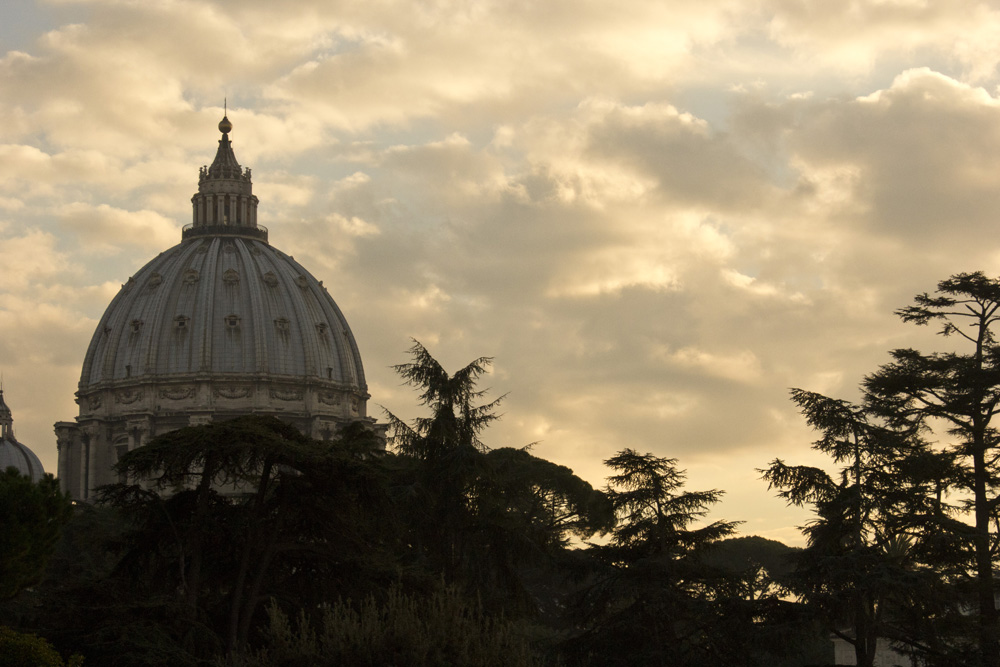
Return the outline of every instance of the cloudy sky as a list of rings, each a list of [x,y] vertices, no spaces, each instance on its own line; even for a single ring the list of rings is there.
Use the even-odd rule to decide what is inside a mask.
[[[507,393],[503,420],[485,436],[491,446],[536,444],[534,453],[568,465],[596,485],[605,479],[603,461],[625,446],[679,459],[693,489],[724,488],[728,495],[713,517],[745,521],[743,532],[799,543],[796,526],[808,518],[771,496],[755,471],[776,456],[807,463],[812,436],[787,398],[792,386],[852,399],[859,380],[897,346],[939,347],[947,342],[897,320],[892,312],[955,271],[1000,272],[1000,7],[992,2],[912,0],[571,0],[423,1],[239,0],[7,0],[0,8],[0,369],[18,437],[55,470],[54,422],[75,417],[74,394],[85,349],[102,312],[124,281],[157,253],[179,242],[201,166],[214,157],[223,99],[227,97],[236,156],[251,169],[272,244],[293,255],[329,287],[360,342],[375,414],[380,404],[405,417],[418,414],[414,396],[390,371],[417,338],[451,371],[480,355],[493,356],[492,395]]]

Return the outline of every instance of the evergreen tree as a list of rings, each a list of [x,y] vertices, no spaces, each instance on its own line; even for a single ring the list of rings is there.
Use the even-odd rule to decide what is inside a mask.
[[[68,495],[61,493],[57,482],[50,473],[36,483],[28,476],[20,474],[16,468],[10,467],[0,473],[0,600],[13,597],[23,589],[41,581],[48,561],[52,554],[59,536],[60,529],[69,519],[72,513],[72,506]]]
[[[953,276],[939,283],[935,294],[917,294],[913,304],[896,312],[904,321],[920,325],[939,323],[941,334],[960,343],[955,351],[923,353],[913,349],[898,349],[891,352],[893,360],[865,379],[866,405],[896,428],[908,430],[921,429],[932,432],[940,442],[938,463],[931,465],[941,472],[930,477],[925,516],[951,546],[947,551],[970,556],[958,568],[945,561],[959,585],[962,579],[974,581],[976,615],[978,619],[978,662],[985,667],[1000,667],[1000,620],[997,613],[993,560],[998,548],[997,522],[1000,517],[1000,463],[998,455],[998,432],[993,420],[1000,409],[1000,347],[995,336],[1000,314],[1000,282],[977,272]],[[963,499],[956,513],[944,503],[949,492]]]
[[[487,357],[478,358],[451,376],[418,341],[408,350],[414,361],[393,366],[405,382],[421,390],[420,403],[430,409],[430,416],[417,418],[411,426],[387,411],[392,444],[400,454],[418,462],[412,492],[417,502],[411,505],[413,512],[410,518],[415,540],[421,550],[431,561],[431,567],[442,572],[448,582],[456,582],[475,573],[477,563],[472,562],[481,551],[474,547],[472,537],[478,530],[475,519],[473,486],[485,467],[485,446],[478,436],[488,425],[500,417],[494,412],[503,397],[481,405],[475,404],[486,392],[477,388],[477,381],[488,369],[492,360]]]
[[[753,617],[714,594],[720,589],[719,572],[706,564],[703,557],[708,546],[734,532],[737,522],[719,521],[696,526],[723,494],[720,490],[683,491],[685,473],[676,467],[676,460],[626,449],[604,462],[617,472],[609,478],[607,492],[618,519],[609,545],[591,545],[591,552],[603,566],[596,574],[597,582],[584,593],[579,607],[585,632],[566,643],[565,650],[575,664],[626,665],[704,665],[716,660],[729,665],[742,648],[726,632],[737,615],[741,624],[752,627]]]
[[[252,625],[270,595],[278,595],[299,609],[351,591],[338,590],[338,584],[358,577],[360,563],[378,563],[384,556],[379,552],[392,532],[394,513],[388,509],[388,488],[371,438],[360,438],[368,444],[361,449],[312,441],[293,426],[272,417],[253,416],[170,432],[125,455],[116,467],[122,476],[142,483],[109,485],[100,489],[100,498],[123,510],[135,526],[127,536],[127,551],[118,569],[138,589],[168,605],[186,607],[186,617],[213,630],[229,651],[243,650],[249,640]]]
[[[907,587],[915,583],[906,571],[911,544],[904,534],[905,478],[897,465],[924,445],[912,430],[897,431],[879,423],[862,407],[795,388],[791,394],[810,424],[823,434],[812,446],[841,466],[834,477],[817,467],[787,465],[778,458],[762,471],[764,480],[792,505],[813,507],[817,517],[803,529],[809,545],[797,558],[798,568],[791,586],[827,624],[827,629],[854,646],[856,664],[862,667],[873,667],[879,637],[900,636],[891,630],[891,611],[887,610],[893,600],[902,603],[907,597]]]
[[[414,340],[409,352],[414,361],[392,367],[406,383],[421,390],[420,403],[430,409],[430,416],[417,418],[412,427],[388,412],[390,424],[393,431],[393,443],[401,453],[427,461],[444,462],[454,456],[462,457],[473,451],[483,452],[487,449],[478,436],[488,425],[499,418],[495,411],[505,396],[479,406],[475,403],[488,392],[477,388],[478,379],[488,371],[493,358],[481,356],[450,376],[422,344]]]
[[[479,597],[490,611],[528,612],[536,606],[523,577],[528,566],[547,565],[565,548],[569,536],[588,537],[609,527],[613,516],[605,496],[565,468],[531,455],[526,449],[491,449],[479,438],[484,429],[500,416],[495,412],[503,397],[484,403],[477,402],[487,393],[476,386],[479,379],[487,372],[492,360],[482,356],[450,376],[421,344],[416,341],[410,351],[413,361],[394,367],[407,383],[419,389],[421,402],[431,413],[408,424],[388,412],[393,444],[401,458],[413,464],[406,518],[410,540],[431,570],[442,573],[449,584],[458,584]]]

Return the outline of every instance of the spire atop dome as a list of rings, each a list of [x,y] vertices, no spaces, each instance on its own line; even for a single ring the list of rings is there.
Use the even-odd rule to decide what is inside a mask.
[[[218,127],[220,132],[224,134],[228,134],[232,129],[232,124],[228,118],[228,109],[227,98],[224,98],[224,116]]]
[[[229,137],[229,133],[233,126],[225,114],[218,126],[223,135],[219,142],[219,147],[213,163],[208,169],[208,177],[219,179],[242,179],[243,171],[235,157]],[[249,171],[246,178],[249,179]]]
[[[5,402],[3,396],[3,390],[0,386],[0,438],[4,438],[12,436],[12,412]]]
[[[218,128],[222,135],[212,166],[202,167],[199,173],[198,192],[192,197],[193,211],[193,222],[184,228],[181,238],[186,239],[198,236],[240,236],[267,241],[267,229],[256,224],[258,198],[252,194],[251,170],[242,168],[235,156],[229,136],[233,128],[226,107]]]

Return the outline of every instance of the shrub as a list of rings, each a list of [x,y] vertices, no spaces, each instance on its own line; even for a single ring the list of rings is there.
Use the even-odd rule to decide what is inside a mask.
[[[55,649],[44,639],[35,635],[17,632],[7,627],[0,626],[0,667],[79,667],[83,662],[82,656],[72,656],[68,663],[64,661]]]
[[[477,608],[469,606],[456,590],[450,589],[425,597],[409,596],[394,588],[383,603],[370,596],[358,606],[341,600],[324,610],[314,624],[303,611],[293,623],[273,602],[268,609],[270,622],[265,634],[266,648],[236,664],[240,667],[276,667],[308,664],[314,667],[406,665],[412,667],[459,665],[470,667],[539,667],[544,663],[512,623],[487,617]]]

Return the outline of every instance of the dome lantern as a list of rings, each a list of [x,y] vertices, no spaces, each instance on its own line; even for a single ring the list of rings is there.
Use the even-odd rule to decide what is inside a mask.
[[[0,437],[5,438],[12,435],[12,412],[5,402],[3,396],[3,389],[0,387]]]
[[[267,229],[257,223],[258,198],[252,194],[251,170],[242,168],[235,156],[229,136],[234,126],[225,114],[218,127],[222,134],[213,164],[200,168],[198,191],[192,198],[193,212],[193,222],[183,228],[182,238],[186,239],[201,236],[238,236],[257,239],[266,242],[268,238]]]

